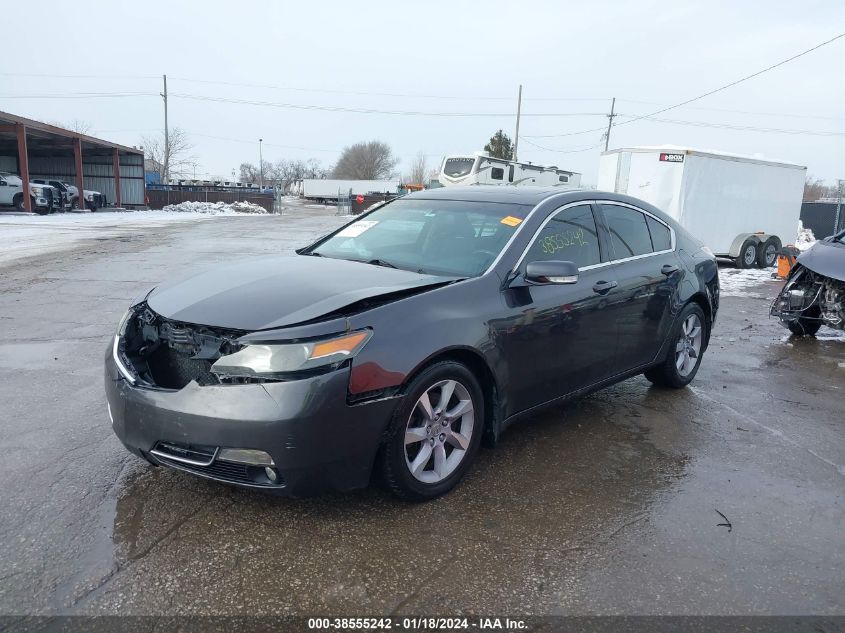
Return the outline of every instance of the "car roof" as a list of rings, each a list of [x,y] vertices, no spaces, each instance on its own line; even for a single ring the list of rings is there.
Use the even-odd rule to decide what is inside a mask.
[[[409,194],[405,198],[419,199],[473,201],[484,202],[523,204],[535,205],[552,196],[567,193],[573,194],[573,199],[578,199],[594,194],[593,190],[535,186],[478,185],[471,186],[445,187],[425,190]]]
[[[556,197],[556,203],[561,205],[584,200],[596,200],[616,201],[633,205],[651,213],[678,231],[681,227],[676,221],[661,210],[642,200],[620,193],[579,188],[527,186],[487,185],[473,185],[456,187],[444,187],[407,194],[404,198],[423,200],[446,200],[517,204],[535,206],[552,197]]]

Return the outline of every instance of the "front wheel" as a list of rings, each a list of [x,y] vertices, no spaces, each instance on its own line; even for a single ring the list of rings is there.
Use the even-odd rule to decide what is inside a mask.
[[[430,366],[412,380],[401,403],[394,414],[391,424],[389,437],[380,454],[381,467],[386,483],[394,494],[408,501],[425,501],[446,493],[456,485],[467,471],[480,445],[484,415],[482,390],[476,378],[464,365],[451,361],[444,361]]]
[[[669,342],[669,348],[665,360],[660,364],[649,369],[644,372],[645,377],[656,385],[675,388],[682,388],[691,382],[699,369],[706,339],[706,319],[702,310],[696,303],[690,303],[685,306],[681,313]]]

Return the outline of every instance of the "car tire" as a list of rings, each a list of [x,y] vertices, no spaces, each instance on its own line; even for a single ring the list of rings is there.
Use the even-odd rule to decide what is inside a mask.
[[[757,266],[764,269],[776,266],[778,254],[782,247],[780,239],[776,236],[772,236],[765,241],[760,243],[757,248]]]
[[[481,440],[484,418],[484,398],[478,380],[468,368],[458,362],[444,361],[432,365],[421,372],[407,386],[404,397],[394,412],[389,428],[387,438],[379,453],[380,467],[386,485],[396,496],[407,501],[419,502],[435,498],[454,488],[469,468],[478,450]]]
[[[814,336],[818,331],[822,325],[821,316],[821,312],[818,305],[813,305],[806,311],[807,317],[800,317],[788,323],[787,326],[792,334],[798,336]]]
[[[757,241],[752,239],[746,239],[741,246],[738,257],[734,260],[736,267],[746,269],[754,267],[757,262]]]
[[[645,377],[655,385],[673,388],[682,388],[689,384],[695,376],[700,366],[708,333],[707,328],[707,322],[703,311],[699,305],[693,302],[686,305],[681,312],[675,323],[670,337],[666,358],[659,364],[650,368],[644,372]]]
[[[13,197],[13,204],[16,211],[20,212],[24,212],[25,208],[23,202],[23,194],[19,194]]]
[[[78,199],[73,199],[71,202],[70,208],[73,210],[75,210],[79,208],[79,204]]]

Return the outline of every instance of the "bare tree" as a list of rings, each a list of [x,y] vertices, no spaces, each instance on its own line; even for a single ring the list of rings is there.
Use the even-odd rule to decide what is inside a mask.
[[[372,141],[365,143],[358,143],[345,148],[333,170],[334,178],[369,180],[387,179],[393,176],[399,160],[393,156],[392,151],[388,145],[379,141]]]
[[[90,134],[93,128],[92,124],[82,120],[74,119],[72,122],[65,123],[53,121],[54,122],[48,122],[48,124],[81,134],[86,135]]]
[[[183,129],[177,127],[169,130],[169,143],[165,144],[164,135],[152,137],[144,137],[142,142],[146,157],[152,159],[162,166],[162,181],[167,184],[172,177],[184,178],[193,173],[193,167],[197,158],[189,153],[194,148]]]
[[[264,161],[264,182],[268,185],[287,188],[291,182],[302,179],[327,178],[328,170],[316,159],[312,158],[307,160],[295,160],[281,159],[275,162],[269,161]],[[240,168],[240,178],[242,182],[258,182],[259,171],[258,167],[251,163],[241,163]]]
[[[424,184],[429,174],[429,170],[425,153],[419,152],[414,159],[410,166],[409,171],[404,177],[403,180],[408,184]]]
[[[245,183],[253,183],[259,181],[260,173],[260,168],[251,163],[245,162],[240,164],[239,169],[239,181]],[[269,164],[265,161],[265,173]]]
[[[815,201],[824,197],[828,193],[828,189],[823,179],[818,178],[808,175],[805,182],[804,188],[803,201]]]

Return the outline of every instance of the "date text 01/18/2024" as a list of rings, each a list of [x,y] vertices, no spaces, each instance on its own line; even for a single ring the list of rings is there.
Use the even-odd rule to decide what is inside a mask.
[[[436,630],[466,630],[470,629],[485,630],[527,630],[527,624],[524,620],[498,617],[481,617],[473,619],[462,617],[405,617],[401,618],[383,617],[308,618],[308,630],[404,630],[408,631],[419,630],[425,631]]]

